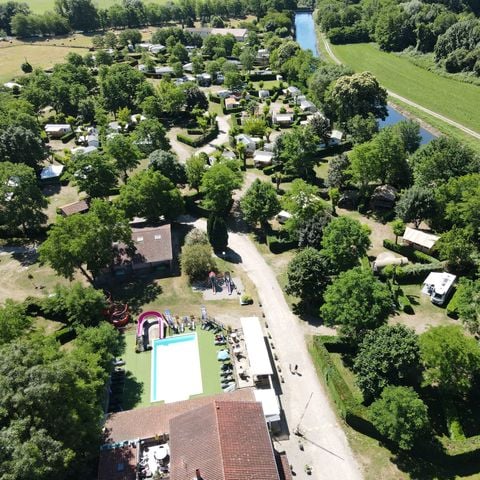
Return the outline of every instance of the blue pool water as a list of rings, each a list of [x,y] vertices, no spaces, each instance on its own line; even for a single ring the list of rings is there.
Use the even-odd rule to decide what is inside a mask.
[[[295,21],[296,41],[298,42],[302,49],[308,49],[312,51],[315,57],[319,57],[316,42],[316,37],[315,26],[313,16],[311,12],[297,12],[295,15]]]

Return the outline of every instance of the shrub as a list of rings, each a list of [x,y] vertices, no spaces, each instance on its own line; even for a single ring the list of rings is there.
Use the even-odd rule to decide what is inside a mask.
[[[186,245],[182,247],[180,259],[182,273],[188,276],[190,282],[198,280],[206,279],[210,271],[216,271],[216,264],[212,254],[212,249],[210,245],[200,244],[195,244],[193,245]]]
[[[446,308],[447,315],[453,318],[458,318],[458,311],[459,301],[460,295],[458,287],[451,299]]]
[[[277,254],[293,249],[297,246],[297,242],[290,240],[287,236],[282,234],[280,231],[275,234],[269,235],[268,234],[266,238],[267,244],[271,252]]]
[[[73,132],[70,132],[61,137],[61,140],[63,144],[67,143],[75,137],[75,132],[71,131]]]
[[[201,146],[207,143],[215,138],[218,134],[218,126],[216,123],[215,126],[207,131],[204,135],[200,136],[197,138],[193,138],[187,135],[183,134],[177,134],[177,140],[190,146],[196,148]]]

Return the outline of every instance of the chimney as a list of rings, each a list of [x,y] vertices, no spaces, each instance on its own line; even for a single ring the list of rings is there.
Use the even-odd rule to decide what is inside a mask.
[[[201,477],[200,469],[196,469],[195,472],[195,479],[198,480],[203,480],[202,475]]]

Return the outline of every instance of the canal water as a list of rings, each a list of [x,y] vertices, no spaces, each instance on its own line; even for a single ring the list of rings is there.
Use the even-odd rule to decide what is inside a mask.
[[[314,21],[312,12],[296,12],[295,17],[295,26],[296,40],[302,49],[308,49],[313,52],[314,56],[319,57],[317,46],[317,41]],[[407,118],[394,108],[387,106],[388,111],[388,115],[385,120],[379,120],[379,127],[382,128],[393,125]],[[435,136],[421,127],[420,132],[422,145],[430,142]]]

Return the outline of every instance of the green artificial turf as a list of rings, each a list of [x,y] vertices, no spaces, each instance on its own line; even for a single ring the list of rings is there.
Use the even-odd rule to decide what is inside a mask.
[[[415,65],[406,58],[390,53],[382,52],[375,44],[359,43],[361,44],[331,45],[333,51],[340,60],[357,71],[370,71],[377,77],[380,83],[388,89],[413,101],[477,131],[479,130],[480,120],[480,87],[475,85],[444,77]]]
[[[151,351],[135,353],[135,331],[125,334],[125,351],[122,357],[125,361],[126,377],[123,409],[129,409],[143,407],[151,405]],[[220,366],[221,362],[217,361],[217,352],[223,347],[218,347],[214,345],[214,333],[197,328],[196,332],[198,337],[202,377],[203,391],[202,395],[212,395],[222,392],[220,378]]]

